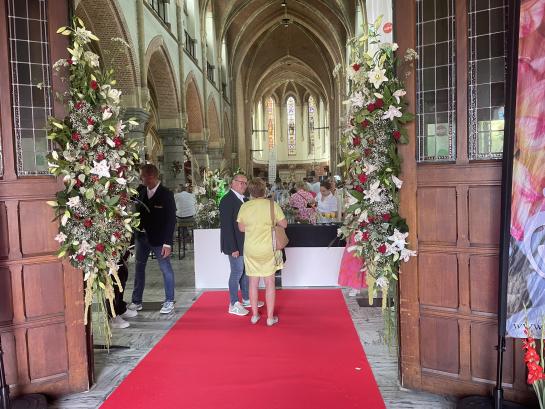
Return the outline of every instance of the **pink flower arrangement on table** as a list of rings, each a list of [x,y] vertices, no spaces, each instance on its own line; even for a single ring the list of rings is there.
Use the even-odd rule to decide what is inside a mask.
[[[309,223],[314,224],[316,223],[316,211],[315,207],[309,207],[309,204],[312,204],[314,202],[314,198],[311,193],[303,190],[299,190],[290,197],[289,202],[290,206],[291,206],[297,210],[296,219],[300,221]]]

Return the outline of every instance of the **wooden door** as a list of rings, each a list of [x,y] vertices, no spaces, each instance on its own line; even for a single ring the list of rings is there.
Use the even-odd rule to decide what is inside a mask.
[[[55,34],[57,28],[68,23],[68,2],[64,0],[0,0],[0,150],[2,154],[0,164],[0,332],[8,381],[14,393],[44,392],[53,395],[87,389],[88,383],[81,274],[54,256],[57,244],[54,240],[57,230],[52,209],[46,204],[62,186],[61,182],[48,175],[45,155],[49,147],[45,136],[45,122],[48,114],[62,115],[63,106],[53,100],[53,92],[61,90],[61,81],[51,73],[53,62],[65,55],[66,43]]]
[[[419,52],[419,62],[406,84],[412,112],[418,112],[417,121],[409,126],[410,144],[401,148],[404,161],[402,178],[405,182],[401,195],[401,207],[411,229],[410,243],[418,252],[418,257],[403,266],[400,276],[400,369],[403,383],[406,387],[456,395],[489,394],[495,385],[496,372],[497,319],[499,271],[499,234],[500,218],[502,110],[505,28],[507,0],[400,0],[395,2],[395,28],[400,49],[413,48]],[[507,398],[523,400],[529,396],[520,343],[508,340],[504,366],[504,386]]]

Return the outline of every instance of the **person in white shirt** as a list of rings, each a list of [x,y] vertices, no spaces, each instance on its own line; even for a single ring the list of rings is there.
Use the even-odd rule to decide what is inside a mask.
[[[337,198],[332,194],[331,190],[332,186],[330,181],[326,180],[320,184],[320,191],[316,197],[317,205],[318,212],[323,213],[337,212],[338,205]]]
[[[307,182],[309,189],[310,192],[314,192],[317,195],[320,191],[320,184],[317,180],[316,182],[315,179],[312,175],[308,178],[308,182]]]
[[[196,198],[192,193],[188,192],[185,186],[180,186],[180,191],[174,195],[175,202],[176,206],[176,216],[183,219],[186,218],[194,217],[196,213]]]

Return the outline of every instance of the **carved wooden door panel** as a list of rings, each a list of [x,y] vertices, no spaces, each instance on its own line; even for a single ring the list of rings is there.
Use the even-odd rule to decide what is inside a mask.
[[[409,128],[410,144],[401,148],[404,159],[402,179],[406,181],[401,194],[401,207],[411,229],[410,243],[418,250],[418,257],[402,267],[400,278],[400,368],[403,384],[410,388],[457,395],[488,394],[494,386],[496,375],[497,315],[498,306],[501,167],[501,151],[503,140],[504,73],[507,1],[412,0],[395,2],[395,27],[400,49],[413,48],[419,52],[419,61],[406,84],[412,111],[417,113],[417,119]],[[525,370],[519,343],[508,339],[504,368],[504,380],[507,398],[524,399],[529,395],[525,382]]]
[[[59,78],[52,75],[52,63],[65,54],[66,43],[55,33],[58,26],[66,25],[68,18],[68,2],[64,0],[0,0],[0,235],[0,330],[8,381],[14,393],[45,392],[53,395],[87,389],[88,383],[81,274],[54,256],[57,245],[54,239],[57,229],[52,210],[46,202],[52,199],[61,185],[56,179],[48,175],[46,155],[49,149],[45,131],[46,118],[51,114],[62,115],[62,105],[54,101],[53,94],[62,88]]]

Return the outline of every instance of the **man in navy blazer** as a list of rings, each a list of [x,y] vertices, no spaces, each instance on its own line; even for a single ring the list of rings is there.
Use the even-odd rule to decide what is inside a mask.
[[[250,307],[249,296],[249,287],[248,278],[244,272],[243,250],[244,244],[244,234],[239,230],[237,220],[238,212],[244,201],[246,201],[244,194],[246,190],[248,181],[246,176],[242,174],[235,174],[230,185],[231,189],[222,199],[219,206],[220,216],[220,232],[221,252],[225,254],[229,257],[230,267],[229,288],[230,302],[228,312],[237,315],[246,315],[250,312],[244,307]],[[239,285],[241,290],[243,302],[239,302],[238,293]],[[259,307],[263,306],[263,302],[258,302]]]
[[[173,193],[161,184],[159,178],[159,172],[156,166],[151,164],[147,164],[141,167],[140,175],[142,184],[138,189],[137,210],[140,214],[140,231],[136,232],[135,243],[135,277],[132,301],[128,308],[138,311],[142,309],[142,300],[145,283],[145,269],[150,252],[153,251],[163,276],[165,291],[165,301],[160,311],[163,314],[169,314],[174,308],[174,273],[170,261],[170,256],[172,251],[173,239],[176,223],[176,208]]]

